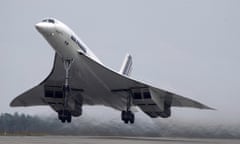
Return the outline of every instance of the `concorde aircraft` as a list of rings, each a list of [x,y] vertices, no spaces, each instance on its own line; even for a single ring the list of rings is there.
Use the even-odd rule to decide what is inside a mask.
[[[121,111],[121,118],[124,123],[134,123],[135,119],[134,112],[134,108],[138,107],[146,114],[152,118],[162,117],[163,118],[171,117],[171,107],[189,107],[201,109],[213,109],[194,100],[155,87],[133,79],[129,77],[132,69],[132,59],[131,55],[127,54],[119,72],[115,72],[104,65],[70,28],[58,20],[53,18],[46,18],[35,25],[36,28],[52,47],[55,52],[55,57],[52,70],[45,80],[44,80],[38,85],[20,95],[13,100],[10,104],[11,107],[25,106],[23,107],[44,105],[49,106],[58,113],[58,117],[61,122],[71,122],[73,116],[77,117],[82,115],[82,105],[103,105]]]

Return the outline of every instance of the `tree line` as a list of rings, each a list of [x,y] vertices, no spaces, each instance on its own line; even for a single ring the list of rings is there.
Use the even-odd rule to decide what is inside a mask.
[[[100,119],[95,117],[91,115],[87,115],[77,118],[75,118],[71,124],[67,123],[63,124],[55,117],[42,117],[16,113],[12,114],[6,113],[2,113],[0,116],[0,135],[70,135],[93,136],[140,136],[144,137],[148,136],[155,137],[170,137],[211,138],[240,138],[240,129],[239,124],[235,124],[231,126],[227,125],[217,124],[201,124],[193,122],[193,123],[163,119],[146,119],[139,117],[136,122],[132,125],[127,125],[121,122],[118,117],[110,117],[106,119]]]
[[[16,134],[16,135],[20,134],[25,134],[29,135],[34,134],[49,134],[53,133],[54,135],[54,128],[58,127],[59,123],[53,123],[55,122],[45,120],[40,118],[36,116],[32,116],[24,114],[20,114],[16,112],[17,113],[12,114],[6,113],[2,113],[0,116],[0,133],[1,135],[12,134]]]

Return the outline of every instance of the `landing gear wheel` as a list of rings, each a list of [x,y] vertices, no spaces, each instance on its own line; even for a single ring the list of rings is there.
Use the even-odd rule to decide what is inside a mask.
[[[62,110],[64,111],[59,111],[58,113],[58,117],[61,122],[64,123],[67,121],[69,123],[71,123],[72,117],[71,112],[70,112],[67,110]]]
[[[61,122],[64,123],[65,123],[65,119],[63,118],[61,118]]]
[[[71,123],[72,117],[73,116],[69,115],[66,120],[67,120],[68,123]]]
[[[127,124],[128,124],[128,120],[124,120],[124,123]]]
[[[131,111],[130,119],[131,120],[129,120],[131,124],[133,124],[135,120],[135,117],[133,113]]]
[[[122,111],[121,114],[121,120],[124,121],[125,119],[125,117],[126,113],[125,115],[126,111]]]
[[[135,117],[133,112],[129,111],[122,111],[121,118],[123,122],[124,120],[124,123],[128,124],[129,121],[132,125],[134,123]]]

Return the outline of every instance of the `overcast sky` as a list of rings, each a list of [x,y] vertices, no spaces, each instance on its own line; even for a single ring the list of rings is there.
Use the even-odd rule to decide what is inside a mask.
[[[206,111],[191,109],[173,109],[173,115],[172,119],[208,120],[235,121],[240,121],[240,97],[239,93],[240,89],[240,15],[240,1],[228,0],[120,0],[88,0],[84,1],[78,0],[74,1],[66,0],[56,1],[42,0],[38,1],[26,0],[2,0],[0,6],[0,67],[0,112],[23,112],[33,114],[53,113],[49,107],[9,108],[10,101],[17,96],[42,81],[50,72],[53,64],[54,52],[40,34],[35,30],[34,25],[46,17],[55,17],[72,28],[75,32],[88,46],[98,57],[104,64],[118,71],[126,52],[133,54],[134,63],[132,77],[136,79],[141,80],[160,88],[168,90],[199,101],[217,109],[217,111]],[[92,108],[88,107],[93,114],[103,111],[112,111],[107,109]]]

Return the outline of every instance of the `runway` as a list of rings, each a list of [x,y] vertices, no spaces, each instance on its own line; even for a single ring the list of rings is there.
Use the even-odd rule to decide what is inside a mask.
[[[0,144],[147,144],[198,144],[227,144],[225,143],[232,144],[239,144],[240,140],[232,139],[196,139],[176,138],[158,138],[138,137],[95,137],[69,136],[0,136]]]

